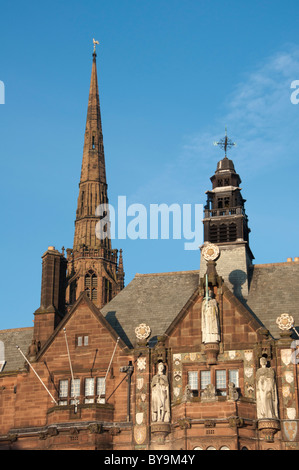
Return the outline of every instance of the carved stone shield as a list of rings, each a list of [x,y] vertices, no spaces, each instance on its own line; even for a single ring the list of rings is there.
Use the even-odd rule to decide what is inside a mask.
[[[286,366],[290,364],[292,355],[292,350],[290,349],[284,349],[282,350],[281,351],[281,357],[282,361]]]
[[[140,425],[141,423],[142,425],[143,419],[143,412],[138,412],[140,413],[136,413],[136,423]]]
[[[147,433],[147,430],[146,426],[142,425],[143,426],[135,426],[134,430],[134,434],[135,442],[138,444],[142,444],[145,442]]]
[[[284,421],[283,424],[283,430],[287,441],[293,441],[296,439],[297,433],[297,421]]]

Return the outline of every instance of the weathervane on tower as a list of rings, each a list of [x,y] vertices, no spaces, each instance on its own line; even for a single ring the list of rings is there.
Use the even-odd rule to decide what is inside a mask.
[[[225,151],[225,157],[227,157],[227,149],[229,149],[237,145],[228,138],[227,133],[227,128],[225,128],[225,137],[223,138],[218,142],[214,142],[214,146],[218,146]]]

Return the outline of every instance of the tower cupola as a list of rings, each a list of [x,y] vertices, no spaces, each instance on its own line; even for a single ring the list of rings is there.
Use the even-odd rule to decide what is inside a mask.
[[[246,201],[241,194],[241,179],[235,168],[233,161],[227,157],[227,150],[237,145],[229,139],[226,132],[225,137],[215,144],[225,151],[225,157],[219,161],[214,175],[210,178],[212,185],[212,189],[206,191],[207,199],[206,205],[204,209],[204,244],[211,243],[219,246],[222,254],[220,264],[216,266],[220,275],[229,282],[235,293],[245,297],[248,292],[248,267],[252,265],[252,261],[254,258],[249,246],[249,237],[250,229],[248,225],[248,218],[245,209],[245,205]],[[203,259],[200,262],[205,263]]]

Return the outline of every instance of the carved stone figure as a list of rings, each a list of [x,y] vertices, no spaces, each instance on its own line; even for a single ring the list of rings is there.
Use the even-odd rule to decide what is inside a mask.
[[[191,388],[189,384],[187,384],[184,391],[183,398],[183,402],[187,402],[191,400],[193,397],[193,393]]]
[[[201,397],[202,401],[212,401],[216,400],[216,390],[214,385],[212,384],[208,384],[202,393]]]
[[[164,373],[164,364],[159,361],[157,374],[153,378],[151,384],[152,397],[151,406],[152,422],[163,422],[168,423],[170,420],[170,412],[169,389],[169,382],[167,377]]]
[[[208,298],[203,298],[202,309],[202,343],[215,343],[220,341],[219,313],[217,302],[214,296],[214,294],[210,289]]]
[[[261,367],[257,370],[256,377],[256,390],[257,412],[257,419],[278,419],[278,406],[277,389],[275,379],[274,370],[270,367],[271,368],[266,367],[267,363],[267,359],[263,356],[260,360]]]
[[[238,400],[239,396],[239,394],[236,388],[234,383],[233,382],[229,382],[228,387],[228,400],[232,400],[234,401]]]

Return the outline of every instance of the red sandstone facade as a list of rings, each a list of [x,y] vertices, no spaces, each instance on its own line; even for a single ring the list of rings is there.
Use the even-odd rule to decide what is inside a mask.
[[[73,249],[67,251],[67,257],[50,246],[43,256],[41,307],[34,313],[34,328],[1,331],[0,338],[9,356],[0,374],[0,449],[33,449],[50,450],[69,449],[102,450],[164,450],[225,449],[235,450],[298,449],[298,372],[291,329],[286,329],[275,335],[264,325],[263,321],[234,294],[217,270],[217,264],[207,271],[209,287],[213,290],[219,309],[220,341],[216,344],[204,344],[202,336],[202,303],[205,295],[204,278],[199,272],[162,274],[139,276],[125,289],[122,257],[117,261],[117,251],[112,249],[109,241],[100,242],[94,235],[96,222],[95,209],[98,202],[108,201],[95,60],[94,54],[74,244]],[[256,375],[261,357],[266,357],[268,364],[274,371],[278,395],[278,419],[259,420],[257,416]],[[163,362],[169,384],[170,420],[166,422],[152,422],[152,380],[159,362]],[[128,308],[127,322],[133,329],[146,322],[156,338],[133,339],[118,313],[123,314]],[[29,365],[18,353],[16,340],[22,340]],[[161,306],[161,316],[158,310],[155,318],[145,314],[146,302],[156,311]],[[207,377],[209,383],[215,386],[216,393],[206,397],[205,388]],[[145,294],[135,314],[135,292]],[[169,320],[167,328],[160,325],[164,312]],[[299,263],[295,261],[286,267],[297,272]],[[229,390],[230,380],[234,380],[234,395]],[[155,298],[151,298],[153,286],[156,290]],[[166,290],[163,283],[173,287]],[[277,315],[273,311],[274,324]],[[16,364],[14,356],[20,357]],[[175,297],[181,297],[181,304]]]

